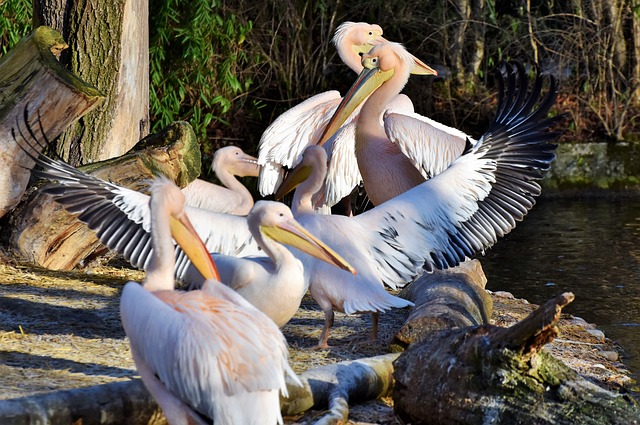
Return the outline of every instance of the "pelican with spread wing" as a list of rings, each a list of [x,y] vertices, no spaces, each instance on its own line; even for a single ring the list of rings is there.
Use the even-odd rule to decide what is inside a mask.
[[[555,157],[553,142],[560,134],[549,129],[560,117],[546,118],[557,94],[557,80],[550,75],[550,88],[545,97],[540,98],[544,77],[538,75],[530,92],[527,76],[521,67],[504,63],[497,74],[500,87],[498,111],[490,127],[476,143],[467,143],[464,151],[441,172],[370,210],[353,217],[314,214],[309,201],[312,194],[320,185],[326,165],[326,155],[318,148],[307,148],[302,163],[292,171],[281,186],[278,197],[300,185],[294,196],[293,208],[297,220],[333,248],[358,270],[358,275],[339,278],[334,271],[319,263],[309,264],[300,256],[310,280],[310,291],[325,313],[327,322],[319,345],[326,345],[334,310],[348,312],[376,312],[377,306],[366,303],[373,288],[381,290],[383,282],[393,288],[405,285],[422,272],[452,267],[492,246],[498,238],[510,232],[532,207],[541,190],[538,182]]]
[[[341,99],[339,91],[328,91],[314,96],[301,103],[279,116],[264,132],[259,143],[258,161],[261,167],[259,179],[259,191],[264,196],[275,193],[284,175],[283,167],[293,167],[298,164],[306,146],[317,143]],[[354,154],[354,126],[345,124],[343,129],[335,134],[330,143],[325,146],[331,162],[325,191],[317,196],[314,202],[317,207],[334,205],[341,199],[350,194],[353,189],[361,180]],[[382,36],[382,28],[378,25],[361,22],[345,22],[337,28],[333,40],[339,55],[343,62],[355,72],[360,73],[363,69],[360,56],[376,45],[387,42]],[[388,101],[387,109],[402,112],[409,113],[413,111],[413,105],[407,96],[400,95]],[[414,56],[412,74],[435,75],[435,71]],[[348,121],[352,121],[357,114],[356,110]]]

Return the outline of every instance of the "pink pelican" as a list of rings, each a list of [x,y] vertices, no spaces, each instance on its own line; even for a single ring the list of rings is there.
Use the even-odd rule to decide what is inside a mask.
[[[143,382],[163,411],[170,424],[206,423],[225,424],[283,424],[279,399],[280,394],[287,395],[285,372],[300,386],[299,380],[288,364],[288,349],[285,339],[275,324],[235,292],[216,280],[215,266],[184,212],[185,197],[174,184],[165,179],[159,179],[151,185],[151,233],[154,250],[143,285],[133,282],[126,283],[121,296],[121,312],[122,324],[129,339],[133,358]],[[204,274],[209,278],[200,290],[185,292],[174,290],[174,263],[172,235],[196,264],[203,265]]]

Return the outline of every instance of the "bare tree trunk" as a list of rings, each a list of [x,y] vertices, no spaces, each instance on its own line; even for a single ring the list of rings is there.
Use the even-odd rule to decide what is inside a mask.
[[[484,59],[485,35],[485,16],[484,12],[485,4],[485,0],[474,0],[472,10],[473,22],[471,34],[473,38],[473,50],[469,64],[467,68],[467,83],[471,81],[475,84],[478,75]]]
[[[63,61],[76,75],[95,86],[109,97],[104,104],[67,131],[59,140],[57,148],[60,155],[74,165],[102,160],[122,155],[149,132],[148,113],[149,108],[148,17],[148,0],[128,0],[109,2],[98,0],[34,0],[34,21],[51,26],[59,31],[65,36],[70,48],[69,54],[63,57]]]
[[[31,117],[38,117],[46,138],[54,138],[70,123],[97,106],[104,98],[95,88],[87,84],[70,73],[57,61],[56,56],[67,46],[58,32],[47,27],[39,27],[0,59],[0,218],[18,204],[27,186],[30,176],[29,169],[33,164],[14,141],[12,132],[19,133],[16,124],[23,121],[25,111]]]
[[[636,0],[632,0],[632,11],[631,16],[632,26],[633,42],[630,46],[633,52],[629,55],[633,58],[632,60],[630,76],[631,84],[636,87],[632,94],[633,98],[633,104],[637,105],[640,104],[640,18],[639,14],[634,11],[640,10],[640,1]]]
[[[465,69],[463,55],[467,30],[469,25],[469,21],[471,16],[471,6],[469,0],[455,0],[454,3],[456,12],[460,18],[458,22],[454,25],[453,40],[453,44],[451,47],[451,55],[452,71],[455,83],[464,86],[465,76]]]

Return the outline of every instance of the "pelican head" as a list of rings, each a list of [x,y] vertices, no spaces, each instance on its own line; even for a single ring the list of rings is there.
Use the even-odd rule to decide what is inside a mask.
[[[185,197],[181,190],[171,181],[164,176],[155,180],[151,185],[150,189],[153,197],[161,197],[161,203],[168,212],[171,235],[205,279],[214,279],[219,281],[220,277],[217,269],[206,247],[196,231],[184,210],[185,202]]]
[[[362,22],[353,22],[347,21],[338,26],[332,40],[342,61],[359,74],[362,68],[360,57],[368,52],[375,46],[389,42],[382,36],[383,30],[379,25]],[[414,63],[411,73],[421,75],[432,75],[433,70],[416,57],[413,57]]]
[[[357,271],[338,254],[306,230],[295,220],[291,211],[287,206],[279,202],[267,201],[258,201],[247,217],[248,223],[251,230],[255,235],[255,229],[259,230],[261,235],[277,242],[291,246],[300,250],[310,255],[351,273],[355,275]]]
[[[364,68],[356,80],[343,98],[330,121],[326,126],[323,135],[317,144],[321,145],[331,138],[364,100],[372,93],[397,74],[406,74],[397,78],[403,78],[405,84],[409,77],[410,70],[415,67],[415,58],[398,43],[388,42],[376,46],[367,53],[363,54],[361,62]],[[424,75],[437,75],[436,71],[426,65],[423,65]]]
[[[258,159],[243,152],[239,147],[233,146],[226,146],[215,151],[212,163],[212,171],[217,172],[217,170],[224,170],[235,176],[244,177],[257,177],[259,173]]]

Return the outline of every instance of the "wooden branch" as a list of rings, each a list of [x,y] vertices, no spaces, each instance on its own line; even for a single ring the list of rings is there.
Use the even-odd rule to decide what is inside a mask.
[[[420,424],[482,424],[489,423],[504,424],[519,423],[552,424],[625,424],[638,423],[640,412],[637,404],[631,397],[613,393],[587,381],[561,362],[539,348],[553,338],[557,332],[555,328],[561,309],[573,299],[573,294],[563,294],[549,302],[521,322],[507,329],[486,325],[434,332],[418,343],[414,343],[394,362],[396,383],[393,395],[395,412],[405,423]]]
[[[9,244],[25,260],[50,269],[59,270],[69,270],[80,264],[86,264],[108,253],[108,249],[100,243],[93,231],[66,211],[48,195],[34,191],[11,215],[11,232]],[[192,181],[200,174],[201,166],[200,148],[192,128],[187,122],[176,122],[159,133],[140,142],[134,149],[141,149],[118,158],[80,167],[83,171],[110,182],[136,190],[144,190],[149,179],[161,173],[183,187]]]
[[[22,120],[25,109],[31,118],[39,118],[45,134],[49,140],[57,136],[65,127],[97,106],[104,98],[97,89],[77,78],[63,67],[55,58],[67,45],[59,33],[47,27],[40,27],[23,39],[10,51],[0,59],[0,170],[0,218],[16,206],[23,195],[28,183],[33,163],[13,141],[12,132],[18,122]]]
[[[395,336],[393,344],[399,347],[403,348],[424,338],[429,334],[437,330],[488,324],[492,313],[492,300],[485,290],[486,279],[479,260],[469,260],[454,268],[423,275],[401,292],[400,296],[412,301],[415,305],[411,310],[404,324]]]
[[[318,425],[327,425],[347,423],[350,402],[373,400],[388,395],[393,385],[393,368],[392,363],[400,354],[394,353],[359,360],[342,362],[313,369],[302,373],[298,376],[303,383],[303,388],[288,383],[289,399],[281,399],[281,407],[283,415],[288,416],[302,413],[312,408],[324,408],[328,406],[329,412],[314,423]]]

